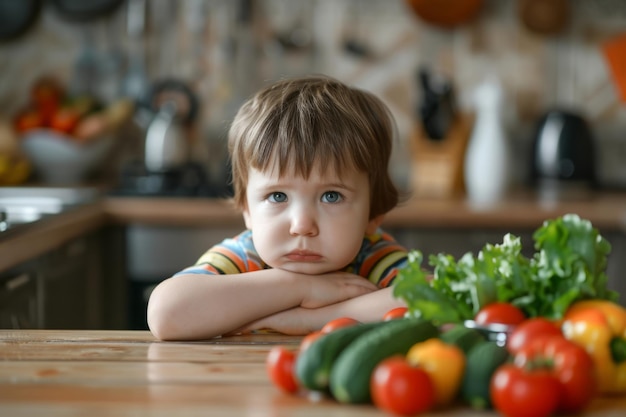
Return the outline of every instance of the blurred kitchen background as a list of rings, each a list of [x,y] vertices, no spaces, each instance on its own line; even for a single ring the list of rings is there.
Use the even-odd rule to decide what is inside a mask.
[[[284,77],[322,73],[375,93],[389,106],[397,122],[397,141],[390,169],[399,187],[417,197],[388,215],[385,226],[404,246],[430,254],[445,252],[458,256],[500,241],[505,231],[522,237],[526,251],[532,251],[532,232],[546,217],[569,211],[589,216],[611,243],[614,251],[608,266],[611,287],[626,294],[624,216],[626,179],[626,2],[617,0],[0,0],[0,327],[81,328],[145,328],[146,303],[151,290],[160,281],[194,262],[208,247],[242,230],[241,216],[215,198],[229,195],[226,135],[233,116],[244,100],[264,85]]]
[[[0,83],[0,117],[6,137],[8,125],[34,166],[30,173],[15,182],[106,182],[122,193],[143,188],[144,193],[162,193],[150,175],[182,169],[205,194],[226,194],[225,133],[234,114],[243,101],[258,88],[282,77],[322,72],[379,95],[389,106],[398,124],[398,142],[392,166],[394,177],[402,187],[433,195],[462,191],[459,168],[468,155],[473,131],[479,128],[478,120],[491,111],[492,117],[480,126],[500,134],[506,162],[491,175],[507,177],[507,187],[532,185],[531,178],[548,174],[537,171],[536,145],[539,125],[549,111],[571,111],[583,125],[575,128],[580,137],[586,123],[590,135],[576,140],[592,141],[594,153],[573,156],[576,170],[586,171],[580,165],[592,165],[595,184],[612,189],[626,187],[626,102],[624,58],[619,74],[619,53],[626,57],[626,3],[618,0],[483,0],[432,1],[388,0],[105,0],[79,1],[57,0],[1,0]],[[114,138],[85,173],[56,176],[45,172],[46,158],[54,160],[57,149],[36,146],[27,129],[16,128],[16,118],[32,105],[34,86],[43,79],[56,81],[66,99],[92,95],[101,110],[123,101],[132,102],[132,110],[125,106],[114,129],[101,129]],[[480,107],[480,88],[488,90],[496,106]],[[421,160],[433,176],[441,175],[444,180],[427,180],[416,170]],[[428,161],[413,151],[425,148],[423,155],[435,155]],[[583,172],[576,182],[592,180]],[[446,139],[456,149],[443,150]],[[495,156],[479,155],[483,163]],[[567,172],[552,175],[563,180]],[[441,156],[448,162],[435,162]]]

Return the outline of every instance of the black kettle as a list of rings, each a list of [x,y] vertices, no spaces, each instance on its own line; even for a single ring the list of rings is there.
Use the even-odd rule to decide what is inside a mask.
[[[593,137],[587,121],[578,113],[566,110],[550,110],[538,120],[535,131],[532,149],[532,183],[537,185],[546,180],[564,184],[579,184],[586,187],[595,186],[596,180],[595,153]]]

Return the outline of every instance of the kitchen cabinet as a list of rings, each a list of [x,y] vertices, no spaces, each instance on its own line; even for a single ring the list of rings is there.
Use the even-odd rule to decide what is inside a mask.
[[[35,329],[41,327],[42,318],[42,314],[40,290],[40,283],[37,276],[38,272],[37,261],[31,261],[18,266],[4,273],[0,274],[0,328],[21,329]]]
[[[91,233],[73,239],[60,246],[3,273],[0,277],[0,328],[61,329],[93,329],[102,327],[103,319],[103,310],[101,292],[103,276],[100,233]]]
[[[39,277],[41,284],[42,306],[43,310],[42,319],[42,327],[50,329],[86,329],[99,328],[102,320],[100,292],[101,282],[101,255],[99,235],[95,233],[76,238],[42,256],[40,260]]]

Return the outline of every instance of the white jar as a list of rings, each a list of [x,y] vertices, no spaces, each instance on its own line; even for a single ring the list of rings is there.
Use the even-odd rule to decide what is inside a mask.
[[[475,206],[482,207],[493,205],[502,199],[508,187],[509,179],[509,166],[508,143],[503,124],[502,115],[503,95],[501,86],[496,80],[488,79],[478,86],[474,92],[475,108],[476,117],[466,152],[464,164],[464,179],[469,203]]]

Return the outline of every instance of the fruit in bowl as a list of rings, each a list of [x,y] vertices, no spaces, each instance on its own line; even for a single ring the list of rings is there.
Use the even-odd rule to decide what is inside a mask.
[[[58,184],[62,183],[71,184],[82,182],[96,169],[100,166],[113,147],[114,139],[121,127],[134,113],[134,105],[131,100],[122,98],[106,104],[95,97],[84,94],[69,94],[58,80],[50,77],[42,77],[32,85],[27,104],[13,116],[13,128],[16,134],[21,135],[20,146],[21,150],[31,163],[36,173],[44,182]]]
[[[23,134],[20,143],[23,152],[32,164],[35,172],[43,182],[53,184],[76,184],[85,180],[94,171],[101,166],[112,149],[114,144],[114,135],[109,134],[86,142],[81,142],[70,136],[51,129],[41,128],[43,129],[30,129]]]

